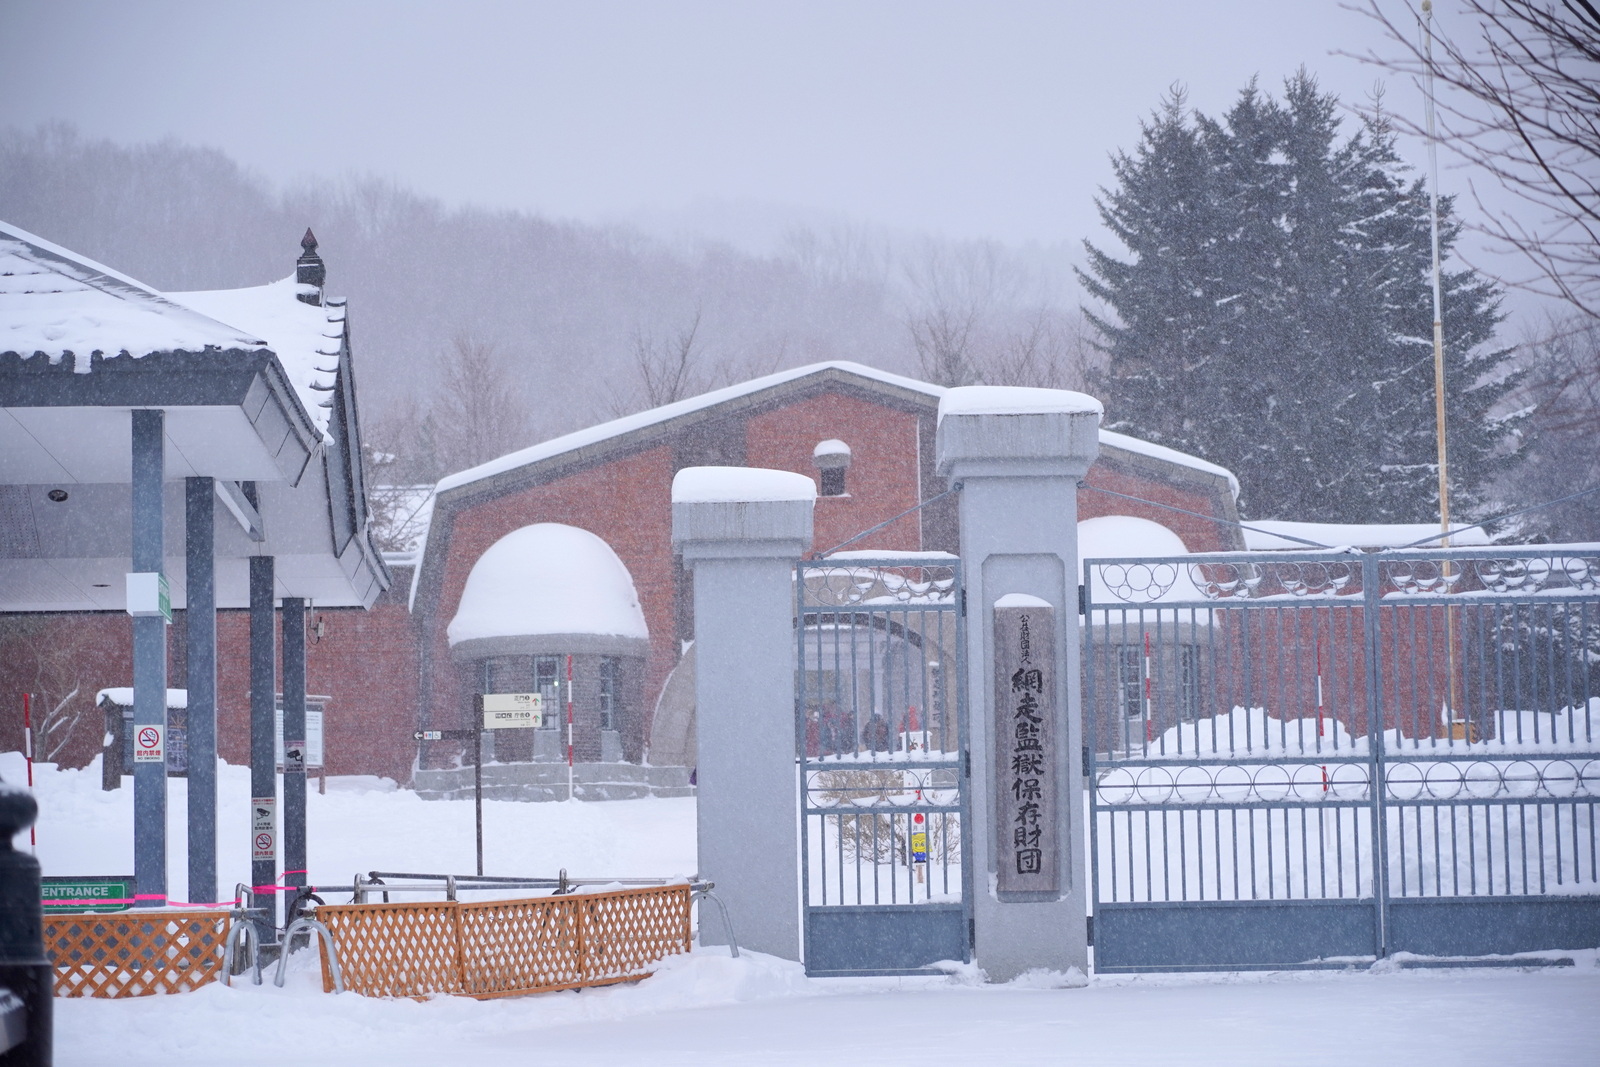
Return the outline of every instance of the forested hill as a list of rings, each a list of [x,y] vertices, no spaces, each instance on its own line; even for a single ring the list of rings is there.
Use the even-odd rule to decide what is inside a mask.
[[[554,221],[521,212],[457,209],[380,179],[316,179],[284,192],[244,170],[220,151],[170,141],[132,145],[85,139],[63,125],[28,131],[0,131],[0,217],[161,289],[179,291],[260,284],[290,274],[306,226],[313,228],[328,266],[328,291],[349,298],[364,411],[392,440],[395,423],[450,422],[438,404],[462,336],[469,333],[513,399],[507,439],[483,442],[422,465],[437,468],[470,461],[485,448],[496,453],[687,391],[807,362],[842,357],[909,374],[919,371],[919,342],[940,340],[921,326],[967,328],[958,341],[975,351],[985,330],[1028,344],[1027,330],[997,325],[1003,319],[1055,331],[1071,319],[1067,289],[1005,249],[923,244],[909,265],[889,251],[889,240],[861,233],[797,233],[781,253],[762,258],[722,245],[679,246],[624,229]],[[647,385],[640,367],[653,360],[657,376]],[[681,369],[674,360],[686,347],[691,357]],[[457,396],[456,417],[473,408]]]

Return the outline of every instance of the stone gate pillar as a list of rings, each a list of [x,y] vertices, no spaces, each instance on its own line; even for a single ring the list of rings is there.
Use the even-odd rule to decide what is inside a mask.
[[[1031,968],[1087,968],[1086,889],[1088,881],[1081,754],[1083,741],[1078,655],[1076,487],[1097,455],[1101,404],[1089,396],[1069,391],[978,386],[952,389],[941,402],[937,438],[938,472],[963,488],[959,496],[960,544],[965,573],[971,763],[972,861],[975,865],[975,959],[993,981],[1005,981]]]
[[[740,946],[796,961],[800,956],[800,918],[795,700],[794,565],[811,546],[815,483],[801,474],[749,468],[703,467],[680,470],[672,486],[673,543],[692,572],[696,665],[698,873],[716,883],[716,893],[727,904]],[[703,943],[725,942],[719,921],[702,922]]]

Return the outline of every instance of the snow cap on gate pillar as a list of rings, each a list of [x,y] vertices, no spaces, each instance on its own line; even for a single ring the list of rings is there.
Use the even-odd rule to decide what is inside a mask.
[[[1023,387],[971,386],[948,389],[939,406],[936,452],[938,472],[954,482],[971,476],[1018,477],[1083,477],[1098,454],[1098,433],[1103,407],[1096,398],[1074,391]]]
[[[691,467],[679,471],[672,483],[673,544],[688,563],[701,558],[774,557],[800,558],[811,546],[816,485],[811,478],[793,472],[745,467]]]

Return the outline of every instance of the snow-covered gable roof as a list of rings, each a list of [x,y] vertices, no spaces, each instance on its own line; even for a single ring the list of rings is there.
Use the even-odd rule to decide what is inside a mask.
[[[788,383],[830,372],[856,377],[924,397],[937,404],[948,392],[944,387],[848,361],[827,361],[778,372],[583,429],[506,455],[444,478],[436,486],[440,494],[612,439],[643,431],[732,401],[736,401]],[[1127,451],[1223,477],[1236,498],[1240,488],[1236,477],[1224,468],[1184,453],[1102,429],[1099,436],[1102,446]]]
[[[299,398],[321,433],[327,435],[330,406],[326,398],[334,387],[345,330],[345,308],[342,302],[319,306],[300,301],[299,294],[316,292],[314,286],[300,284],[291,276],[263,286],[225,290],[168,293],[170,299],[218,320],[229,323],[260,335],[278,358]]]
[[[54,365],[70,355],[77,373],[90,373],[92,356],[141,358],[157,352],[245,349],[260,350],[266,343],[256,336],[180,303],[120,273],[9,224],[0,221],[0,351],[28,358],[41,355]]]

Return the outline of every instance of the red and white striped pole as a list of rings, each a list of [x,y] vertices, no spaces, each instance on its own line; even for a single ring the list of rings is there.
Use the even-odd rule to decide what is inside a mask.
[[[34,749],[34,741],[31,720],[31,694],[23,693],[23,700],[25,747],[24,751],[27,771],[27,785],[31,793],[34,785],[33,771]],[[36,819],[30,826],[30,848],[36,850]]]
[[[567,741],[569,801],[574,800],[573,735],[574,709],[572,684],[573,656],[569,653],[566,658],[567,720]]]

